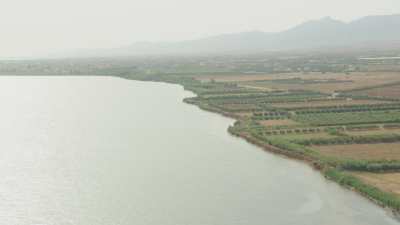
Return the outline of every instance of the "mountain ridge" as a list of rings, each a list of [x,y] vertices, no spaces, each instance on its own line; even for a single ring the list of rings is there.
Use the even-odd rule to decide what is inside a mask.
[[[387,42],[394,43],[400,42],[400,14],[388,15],[368,16],[346,23],[329,17],[325,17],[320,19],[307,21],[284,31],[275,33],[259,31],[254,31],[217,35],[199,39],[176,42],[138,42],[128,46],[114,49],[101,49],[83,52],[82,51],[77,55],[84,56],[124,56],[147,55],[176,55],[199,54],[221,54],[241,52],[246,53],[273,51],[302,50],[313,49],[364,46],[383,45]]]

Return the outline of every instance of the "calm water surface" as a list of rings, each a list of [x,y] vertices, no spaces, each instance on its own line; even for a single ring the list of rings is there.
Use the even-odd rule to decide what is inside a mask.
[[[0,224],[11,225],[261,225],[269,224],[278,225],[375,225],[398,224],[380,208],[361,197],[330,182],[304,164],[264,152],[240,139],[231,136],[225,131],[233,120],[200,110],[196,107],[182,103],[182,99],[190,94],[177,85],[139,82],[107,77],[0,77],[0,100],[2,106],[0,112]]]

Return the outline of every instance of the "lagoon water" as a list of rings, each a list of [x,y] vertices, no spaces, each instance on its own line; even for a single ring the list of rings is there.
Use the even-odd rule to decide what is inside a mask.
[[[230,136],[226,130],[233,120],[201,110],[194,106],[182,103],[182,98],[192,95],[179,86],[168,84],[132,81],[109,77],[0,77],[0,130],[1,134],[0,149],[0,224],[11,225],[263,225],[267,224],[280,225],[377,225],[399,224],[382,209],[356,194],[326,180],[318,173],[305,164],[262,151],[240,139]]]

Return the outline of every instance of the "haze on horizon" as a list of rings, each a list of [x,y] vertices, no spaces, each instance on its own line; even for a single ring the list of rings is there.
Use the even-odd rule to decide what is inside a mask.
[[[379,15],[400,13],[400,0],[383,0],[379,1],[367,0],[299,0],[295,1],[283,0],[240,0],[236,1],[226,0],[167,0],[149,0],[145,1],[135,0],[38,0],[34,1],[12,0],[2,0],[0,11],[0,24],[2,28],[0,47],[0,57],[29,57],[82,48],[113,48],[127,45],[141,41],[177,41],[194,39],[221,34],[256,30],[268,32],[276,32],[284,30],[308,20],[318,19],[327,16],[347,22],[367,15]]]

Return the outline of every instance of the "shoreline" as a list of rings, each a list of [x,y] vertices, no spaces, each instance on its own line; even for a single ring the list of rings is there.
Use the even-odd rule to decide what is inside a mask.
[[[335,177],[330,176],[330,171],[338,172],[334,167],[325,165],[317,160],[309,156],[300,154],[295,152],[291,152],[282,148],[268,144],[250,135],[247,135],[242,132],[236,132],[232,130],[232,126],[227,127],[227,132],[233,136],[240,138],[266,152],[282,156],[290,160],[295,160],[306,164],[316,171],[317,171],[327,180],[331,181],[348,190],[354,192],[363,197],[367,199],[372,203],[384,209],[389,215],[395,219],[400,222],[400,210],[390,207],[379,200],[372,197],[362,191],[351,185],[342,182],[341,180],[335,179]],[[235,120],[234,124],[240,122],[240,118],[234,114],[210,107],[203,105],[199,102],[191,101],[192,97],[186,97],[181,101],[184,103],[196,106],[200,109],[208,112],[215,113],[228,118]],[[138,81],[149,82],[157,82],[161,83],[178,85],[182,87],[184,91],[189,91],[196,97],[199,95],[193,90],[188,89],[184,84],[160,80],[144,80],[126,77],[119,77],[124,79]],[[358,179],[346,174],[345,176],[353,178],[358,180]],[[369,187],[374,187],[363,183],[364,182],[358,181]]]

